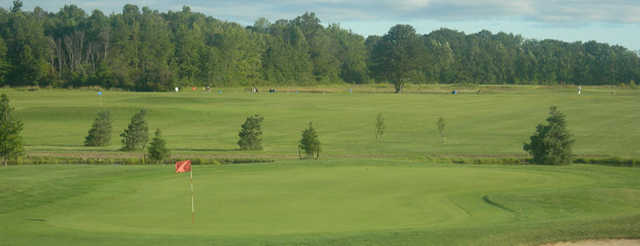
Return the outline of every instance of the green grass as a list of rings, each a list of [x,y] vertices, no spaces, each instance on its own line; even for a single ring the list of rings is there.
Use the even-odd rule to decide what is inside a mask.
[[[188,174],[175,175],[171,166],[60,166],[56,165],[12,167],[0,169],[0,239],[0,245],[170,245],[187,243],[193,245],[479,245],[530,245],[557,240],[640,236],[640,178],[640,169],[577,165],[561,167],[539,166],[515,166],[427,165],[413,162],[352,160],[348,161],[292,161],[269,164],[215,166],[195,166],[194,171],[197,210],[195,224],[191,224]]]
[[[585,96],[578,97],[573,88],[569,88],[489,87],[483,89],[480,95],[471,92],[453,96],[436,90],[429,94],[383,94],[355,93],[351,95],[344,90],[333,93],[288,93],[251,95],[239,89],[225,89],[224,94],[196,92],[176,93],[136,93],[107,91],[99,98],[93,90],[41,90],[33,92],[1,89],[6,92],[16,107],[18,115],[25,123],[24,138],[30,155],[57,155],[111,156],[116,157],[132,155],[116,151],[120,146],[120,134],[133,114],[140,108],[149,109],[148,120],[151,129],[160,128],[175,156],[198,157],[253,157],[277,159],[296,159],[296,147],[303,129],[312,121],[319,132],[324,151],[321,156],[325,159],[385,158],[419,160],[430,155],[506,157],[526,157],[521,146],[535,130],[535,126],[547,117],[549,105],[557,105],[567,116],[570,131],[575,135],[576,143],[574,150],[576,155],[600,157],[640,158],[640,149],[635,146],[640,140],[640,90],[619,90],[613,96],[607,88],[585,88]],[[264,151],[256,152],[237,151],[237,133],[247,116],[256,113],[264,115]],[[97,111],[102,108],[111,110],[114,123],[112,146],[101,148],[85,148],[82,144]],[[376,115],[381,112],[385,116],[386,129],[383,143],[376,143],[374,129]],[[441,116],[446,120],[447,144],[441,144],[435,122]]]
[[[526,158],[521,146],[547,116],[549,106],[555,105],[567,115],[570,130],[576,138],[574,153],[586,160],[610,157],[640,159],[640,127],[640,90],[618,90],[614,96],[609,87],[584,88],[584,96],[578,97],[573,88],[515,87],[483,87],[480,96],[473,89],[465,89],[457,96],[445,94],[451,88],[411,87],[407,94],[376,93],[390,88],[358,87],[350,95],[345,88],[294,88],[276,95],[251,95],[239,89],[225,89],[223,94],[196,92],[172,93],[139,93],[106,91],[102,97],[89,90],[27,90],[0,89],[0,93],[7,93],[25,125],[24,132],[27,154],[39,158],[137,158],[141,154],[120,152],[119,135],[138,108],[147,108],[150,128],[161,128],[174,158],[273,159],[274,163],[245,165],[195,166],[194,180],[197,204],[196,224],[191,224],[188,176],[173,174],[173,166],[75,165],[29,165],[0,168],[0,245],[396,245],[536,245],[551,241],[602,238],[640,238],[640,169],[585,165],[553,166],[424,164],[432,160]],[[83,147],[82,143],[97,111],[104,108],[111,110],[114,120],[113,145],[105,147]],[[264,115],[264,151],[238,151],[236,143],[240,126],[247,116],[256,113]],[[322,142],[321,161],[295,161],[297,141],[309,121],[313,121]],[[384,113],[387,128],[382,143],[375,142],[374,128],[376,115]],[[435,122],[441,115],[447,122],[447,144],[441,144]],[[314,93],[294,92],[312,89]]]

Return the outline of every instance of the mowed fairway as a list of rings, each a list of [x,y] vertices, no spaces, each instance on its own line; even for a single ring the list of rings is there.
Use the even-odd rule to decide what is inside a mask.
[[[101,98],[93,91],[63,90],[42,90],[34,92],[9,90],[0,90],[9,94],[19,116],[25,123],[24,136],[28,152],[33,155],[63,155],[67,153],[95,156],[124,155],[116,151],[120,146],[120,135],[134,113],[141,108],[149,109],[148,120],[151,129],[160,128],[174,154],[188,156],[221,156],[232,157],[249,156],[282,159],[296,158],[297,143],[303,130],[311,120],[317,129],[322,143],[324,159],[347,158],[386,158],[419,160],[428,155],[511,156],[525,156],[521,146],[535,132],[535,126],[547,117],[549,106],[556,105],[567,117],[569,128],[576,140],[574,151],[577,155],[612,156],[624,158],[640,158],[640,129],[637,124],[640,120],[640,90],[620,90],[612,96],[609,89],[587,88],[581,98],[576,95],[574,88],[535,89],[524,87],[512,88],[484,89],[483,94],[465,93],[457,95],[440,94],[402,94],[331,93],[327,94],[287,93],[251,95],[239,89],[227,90],[222,94],[198,92],[168,93],[151,93],[105,92]],[[257,113],[264,116],[264,152],[237,152],[238,132],[246,117]],[[114,121],[112,146],[103,148],[86,148],[81,145],[99,109],[110,109]],[[377,143],[373,132],[377,113],[384,113],[386,128],[383,143]],[[447,144],[442,144],[436,129],[438,116],[446,120]]]
[[[24,122],[24,138],[27,156],[140,158],[140,153],[120,152],[119,136],[133,114],[141,108],[149,109],[148,120],[151,129],[161,128],[174,158],[262,158],[276,161],[260,164],[194,165],[194,181],[196,200],[195,224],[191,224],[191,198],[188,174],[175,174],[172,165],[25,165],[0,168],[0,245],[397,245],[533,245],[564,240],[640,237],[640,169],[575,164],[566,166],[432,164],[430,156],[482,158],[526,157],[521,146],[547,116],[549,106],[556,105],[567,117],[569,128],[576,140],[573,152],[581,157],[640,158],[640,90],[618,90],[614,96],[609,88],[586,88],[582,97],[577,96],[573,88],[496,87],[483,89],[480,96],[472,92],[453,95],[432,91],[406,94],[332,93],[287,93],[250,95],[241,89],[226,89],[223,94],[198,92],[162,93],[104,92],[102,97],[89,90],[49,90],[29,91],[0,89],[0,93],[8,94],[19,118]],[[257,113],[265,117],[263,151],[238,151],[236,143],[240,126],[247,116]],[[114,120],[112,146],[87,148],[81,145],[97,111],[109,109]],[[309,121],[313,121],[322,142],[321,161],[295,161],[297,141]],[[382,141],[377,143],[373,132],[377,113],[383,113],[387,127]],[[442,144],[434,124],[439,116],[446,119],[447,143]]]
[[[493,245],[536,244],[549,241],[587,238],[636,237],[640,235],[640,179],[640,169],[577,165],[564,167],[424,165],[417,162],[355,161],[282,162],[254,165],[196,166],[194,173],[197,210],[195,224],[191,224],[188,176],[174,174],[171,166],[25,166],[0,169],[0,198],[3,202],[0,211],[0,245],[280,245],[293,244],[316,245],[394,245]]]

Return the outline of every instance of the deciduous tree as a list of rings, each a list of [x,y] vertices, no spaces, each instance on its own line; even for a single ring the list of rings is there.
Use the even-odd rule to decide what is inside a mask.
[[[409,80],[417,75],[421,59],[424,54],[423,47],[413,27],[409,25],[396,25],[389,30],[375,46],[373,50],[372,57],[374,68],[374,72],[378,78],[386,79],[393,83],[395,88],[395,92],[399,94]]]
[[[446,125],[445,121],[443,117],[439,117],[439,118],[436,123],[437,128],[443,144],[446,143],[446,136],[445,129]]]
[[[22,154],[23,150],[22,133],[23,125],[21,121],[15,118],[14,112],[14,108],[10,106],[8,97],[6,94],[2,94],[0,98],[0,158],[4,166],[7,166],[8,160],[16,158]]]
[[[375,131],[376,140],[378,141],[382,141],[382,138],[384,134],[385,128],[386,127],[385,124],[384,118],[382,113],[379,113],[376,118]]]

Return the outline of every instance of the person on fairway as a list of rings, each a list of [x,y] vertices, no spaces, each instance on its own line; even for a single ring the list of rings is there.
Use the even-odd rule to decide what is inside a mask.
[[[582,92],[582,88],[580,85],[578,88],[578,95],[581,96]]]

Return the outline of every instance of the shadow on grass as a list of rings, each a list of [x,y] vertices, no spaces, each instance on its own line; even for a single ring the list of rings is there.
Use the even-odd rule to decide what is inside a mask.
[[[509,208],[508,208],[501,204],[490,199],[488,195],[486,195],[482,197],[483,201],[493,206],[498,208],[512,213],[516,213],[517,212],[513,210]]]

